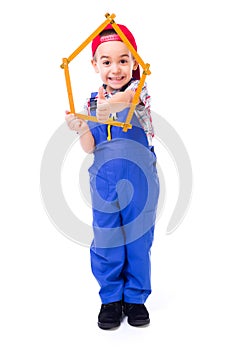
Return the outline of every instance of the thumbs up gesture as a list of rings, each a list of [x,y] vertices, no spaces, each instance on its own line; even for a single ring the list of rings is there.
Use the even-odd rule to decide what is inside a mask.
[[[98,121],[102,122],[107,121],[111,112],[110,111],[110,104],[107,99],[106,99],[104,95],[104,91],[103,87],[100,87],[98,93],[97,107],[96,114]]]

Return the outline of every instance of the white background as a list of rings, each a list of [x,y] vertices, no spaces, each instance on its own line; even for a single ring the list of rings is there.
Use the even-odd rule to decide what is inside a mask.
[[[172,0],[135,2],[130,0],[86,1],[33,1],[24,0],[20,1],[8,1],[1,5],[0,21],[1,31],[1,71],[0,75],[1,93],[1,186],[0,190],[1,208],[0,264],[0,346],[2,350],[15,349],[80,349],[90,345],[97,349],[139,349],[152,347],[160,350],[176,348],[181,350],[214,348],[227,350],[233,347],[232,334],[233,295],[232,280],[232,133],[231,120],[233,116],[232,98],[233,64],[232,35],[233,29],[231,1],[223,0],[219,1],[201,0],[192,1]],[[168,158],[165,150],[158,143],[157,154],[165,173],[168,189],[166,207],[157,228],[152,254],[152,274],[153,292],[147,302],[151,318],[151,325],[143,329],[131,328],[125,320],[118,330],[106,332],[99,329],[96,323],[100,305],[97,285],[90,271],[89,249],[73,242],[57,231],[45,212],[40,193],[40,165],[44,150],[51,136],[64,121],[64,112],[68,107],[63,71],[59,67],[62,58],[71,54],[86,37],[104,21],[106,12],[115,13],[117,23],[123,23],[131,29],[137,40],[138,50],[143,59],[151,64],[152,75],[147,80],[153,100],[152,109],[172,124],[184,142],[192,162],[194,181],[192,201],[188,212],[183,222],[173,234],[166,236],[166,228],[174,203],[173,188],[178,186],[173,164]],[[89,62],[90,52],[88,48],[73,72],[80,103],[92,89],[95,77]]]

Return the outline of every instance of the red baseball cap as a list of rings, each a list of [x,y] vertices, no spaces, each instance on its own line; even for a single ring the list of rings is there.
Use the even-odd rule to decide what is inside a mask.
[[[106,36],[102,36],[98,35],[93,39],[92,44],[92,55],[94,56],[95,53],[99,45],[105,42],[112,41],[123,41],[120,36],[116,33],[115,34],[111,34]],[[119,24],[118,25],[119,27],[129,41],[136,51],[137,51],[137,45],[135,39],[133,35],[126,26]],[[140,80],[140,71],[139,64],[136,70],[133,70],[132,75],[134,79],[139,80]],[[109,24],[103,29],[105,30],[114,29],[111,24]]]

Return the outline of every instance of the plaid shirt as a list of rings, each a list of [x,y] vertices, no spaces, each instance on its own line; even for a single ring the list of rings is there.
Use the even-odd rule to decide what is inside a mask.
[[[150,145],[152,145],[152,139],[154,136],[154,128],[153,128],[151,115],[150,104],[151,97],[149,96],[146,83],[145,83],[140,94],[140,100],[138,104],[135,109],[135,112],[134,112],[138,119],[147,136],[149,144]],[[137,88],[139,83],[139,80],[132,80],[132,81],[129,85],[125,90],[129,90],[136,91]],[[84,109],[87,115],[90,115],[90,99],[88,99],[85,104]],[[111,93],[107,93],[106,88],[105,91],[105,96],[108,100],[110,98],[115,94],[121,90],[115,90]],[[117,115],[113,118],[117,120]]]

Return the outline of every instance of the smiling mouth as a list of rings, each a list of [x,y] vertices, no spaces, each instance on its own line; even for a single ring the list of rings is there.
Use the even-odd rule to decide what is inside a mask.
[[[108,79],[113,82],[119,82],[123,80],[125,78],[122,76],[120,77],[109,77]]]

